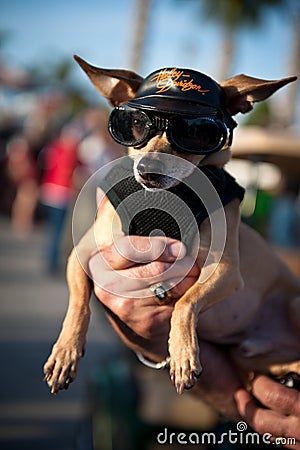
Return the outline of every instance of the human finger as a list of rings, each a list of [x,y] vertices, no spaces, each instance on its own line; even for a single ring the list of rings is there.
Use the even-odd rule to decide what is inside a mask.
[[[146,263],[158,259],[167,262],[173,261],[177,259],[181,259],[185,256],[186,252],[185,246],[179,241],[161,236],[126,236],[119,239],[109,246],[101,250],[101,255],[109,266],[113,269],[118,270],[130,267],[138,263]]]
[[[169,280],[173,278],[183,278],[187,276],[199,276],[199,268],[194,262],[193,258],[187,256],[182,259],[174,261],[173,263],[165,262],[158,260],[152,261],[147,264],[137,265],[133,267],[126,271],[122,272],[124,276],[132,277],[138,280],[143,279],[145,284],[154,283]]]
[[[291,447],[298,450],[300,447],[300,423],[299,418],[292,416],[288,416],[272,410],[260,406],[252,395],[243,389],[239,389],[235,394],[235,398],[239,412],[244,420],[257,432],[262,435],[268,433],[270,436],[270,440],[279,442],[279,438],[285,438],[281,441],[287,444],[289,442],[294,442]],[[290,448],[288,444],[283,446]]]
[[[183,278],[185,279],[179,278],[175,278],[167,281],[170,288],[170,292],[171,296],[175,299],[177,299],[183,296],[188,289],[197,281],[198,277],[199,276],[191,276],[193,275]]]
[[[169,280],[160,283],[162,287],[166,290],[170,299],[173,300],[177,300],[182,297],[187,290],[196,282],[197,278],[195,277],[187,277],[182,280],[180,278],[176,278]],[[134,291],[127,292],[127,296],[131,296],[134,298],[140,298],[153,297],[155,300],[155,296],[152,291],[151,286],[146,288],[138,290],[133,292]]]
[[[175,286],[174,279],[178,283],[188,277],[194,278],[195,282],[199,275],[199,269],[191,257],[186,257],[173,263],[154,261],[147,264],[142,264],[122,270],[112,270],[108,268],[104,269],[101,267],[102,261],[100,253],[94,256],[90,262],[90,273],[93,280],[97,296],[103,289],[115,295],[122,296],[135,296],[144,298],[144,293],[149,298],[149,290],[152,285],[173,280],[172,287]],[[193,282],[186,281],[183,285],[189,287]]]
[[[300,417],[300,393],[295,389],[289,388],[276,381],[264,375],[257,375],[252,384],[252,392],[255,397],[265,406],[270,409],[277,411],[283,414],[295,415]]]

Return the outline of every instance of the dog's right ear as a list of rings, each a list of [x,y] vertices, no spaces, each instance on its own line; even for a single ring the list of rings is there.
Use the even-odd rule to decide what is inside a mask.
[[[106,69],[97,68],[89,64],[78,56],[74,54],[74,58],[90,79],[99,92],[108,100],[112,106],[117,106],[120,104],[125,103],[130,99],[134,98],[139,87],[143,80],[143,78],[134,72],[126,70]]]

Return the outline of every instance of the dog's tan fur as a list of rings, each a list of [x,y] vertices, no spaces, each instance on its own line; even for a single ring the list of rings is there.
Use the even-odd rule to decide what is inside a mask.
[[[201,373],[198,341],[199,337],[218,343],[239,344],[239,350],[232,353],[238,365],[244,370],[272,371],[280,374],[292,369],[300,373],[299,361],[300,349],[293,341],[292,333],[287,325],[291,311],[295,322],[300,331],[299,307],[300,303],[300,282],[287,269],[254,232],[240,223],[239,199],[235,199],[225,207],[227,234],[224,251],[215,271],[204,283],[195,283],[174,306],[169,336],[170,374],[178,393],[197,382],[196,375]],[[112,243],[112,220],[116,212],[104,194],[96,222],[71,253],[67,268],[67,279],[70,292],[69,307],[58,339],[44,368],[46,380],[54,393],[65,386],[66,381],[75,379],[78,362],[84,351],[90,315],[89,302],[91,290],[87,274],[90,258],[96,251]],[[221,84],[226,96],[228,112],[232,115],[240,112],[245,113],[252,109],[254,103],[263,100],[295,78],[288,78],[277,81],[266,81],[240,75]],[[96,69],[77,57],[79,63],[101,94],[109,100],[112,105],[119,105],[133,98],[143,78],[129,71]],[[160,153],[180,156],[196,166],[209,164],[223,167],[230,157],[230,149],[221,151],[209,156],[182,153],[172,150],[164,132],[159,132],[141,148],[129,148],[128,153],[134,160],[134,173],[138,182],[145,184],[137,169],[138,163],[145,153],[159,159]],[[259,311],[266,314],[270,309],[269,303],[272,298],[285,318],[279,333],[284,332],[286,337],[281,346],[266,351],[264,340],[252,333],[253,320],[257,320]],[[208,266],[206,260],[209,250],[211,237],[210,222],[207,218],[200,226],[201,248],[193,248],[198,264],[202,269],[202,276]],[[168,167],[168,175],[176,175],[176,179],[185,179],[191,170],[177,164],[173,167]],[[117,219],[114,223],[114,238],[122,236],[121,223]],[[136,348],[147,356],[147,349]],[[222,304],[226,304],[226,314],[222,313]],[[293,361],[295,366],[281,365]],[[290,352],[285,350],[285,345],[291,348]],[[257,325],[260,332],[263,325]],[[264,356],[256,358],[260,352]],[[97,236],[97,245],[93,236]]]

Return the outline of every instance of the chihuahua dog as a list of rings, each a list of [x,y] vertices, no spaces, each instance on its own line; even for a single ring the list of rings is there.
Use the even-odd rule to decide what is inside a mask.
[[[264,100],[297,77],[292,77],[274,81],[262,80],[243,75],[238,75],[219,84],[204,74],[190,69],[164,68],[144,78],[128,70],[108,70],[96,68],[75,55],[76,60],[98,90],[113,106],[109,121],[109,129],[114,140],[128,148],[129,166],[113,169],[110,175],[109,189],[102,190],[102,198],[95,223],[73,250],[68,260],[67,277],[70,292],[69,305],[60,335],[44,367],[45,379],[54,394],[66,387],[76,376],[78,362],[84,351],[90,315],[89,300],[91,289],[88,274],[90,258],[100,249],[111,244],[114,238],[127,234],[149,234],[154,229],[162,227],[166,235],[178,238],[170,229],[173,225],[163,225],[165,218],[154,209],[158,199],[163,199],[164,193],[171,192],[187,203],[194,215],[201,242],[195,238],[195,232],[186,233],[185,213],[180,215],[180,204],[174,206],[180,217],[183,233],[179,237],[185,244],[201,269],[199,280],[175,303],[171,318],[167,358],[161,365],[169,365],[171,379],[178,393],[197,384],[202,369],[199,357],[199,338],[230,346],[232,357],[241,371],[258,370],[280,376],[289,372],[299,373],[300,348],[289,325],[291,319],[300,332],[299,306],[300,302],[300,283],[252,230],[240,223],[240,203],[243,197],[243,190],[223,168],[230,158],[230,147],[235,126],[234,114],[249,112],[255,103]],[[199,196],[193,196],[193,189],[184,188],[186,181],[202,185],[203,177],[208,178],[220,201],[213,205],[200,205]],[[128,212],[134,216],[134,206],[130,206],[124,213],[119,207],[132,193],[143,191],[142,198],[150,199],[137,219],[124,228]],[[224,215],[221,233],[226,232],[221,254],[211,250],[212,232],[210,223],[221,209]],[[164,284],[148,286],[158,304],[164,305],[172,300]],[[167,195],[164,205],[172,210],[173,204]],[[146,349],[141,348],[140,353],[145,363]],[[115,176],[123,181],[114,184]],[[272,327],[267,325],[272,314]]]

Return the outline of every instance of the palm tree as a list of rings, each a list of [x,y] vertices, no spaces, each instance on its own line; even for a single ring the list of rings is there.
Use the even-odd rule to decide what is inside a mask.
[[[213,20],[220,26],[223,31],[223,46],[222,57],[220,65],[220,79],[227,78],[231,73],[231,69],[235,51],[235,38],[238,31],[246,27],[257,27],[261,24],[268,9],[282,6],[287,2],[284,0],[200,0],[199,4],[200,4],[204,14],[207,18]]]
[[[141,65],[143,52],[144,48],[143,47],[145,42],[147,25],[148,23],[148,16],[150,8],[151,0],[136,0],[135,7],[136,13],[136,17],[134,13],[134,20],[135,24],[133,34],[133,43],[132,47],[131,56],[130,66],[132,70],[139,71]]]
[[[218,79],[227,79],[231,74],[231,70],[235,52],[236,33],[241,29],[248,27],[257,27],[262,24],[266,14],[271,9],[276,9],[290,18],[293,36],[293,46],[289,51],[291,55],[290,63],[290,67],[287,67],[287,72],[294,76],[300,73],[300,9],[299,0],[198,0],[198,4],[204,17],[217,23],[223,31],[222,44],[223,48],[221,55],[219,74]],[[289,112],[284,120],[284,125],[289,125],[293,123],[296,114],[297,106],[297,96],[299,89],[299,83],[293,83],[289,88]]]

